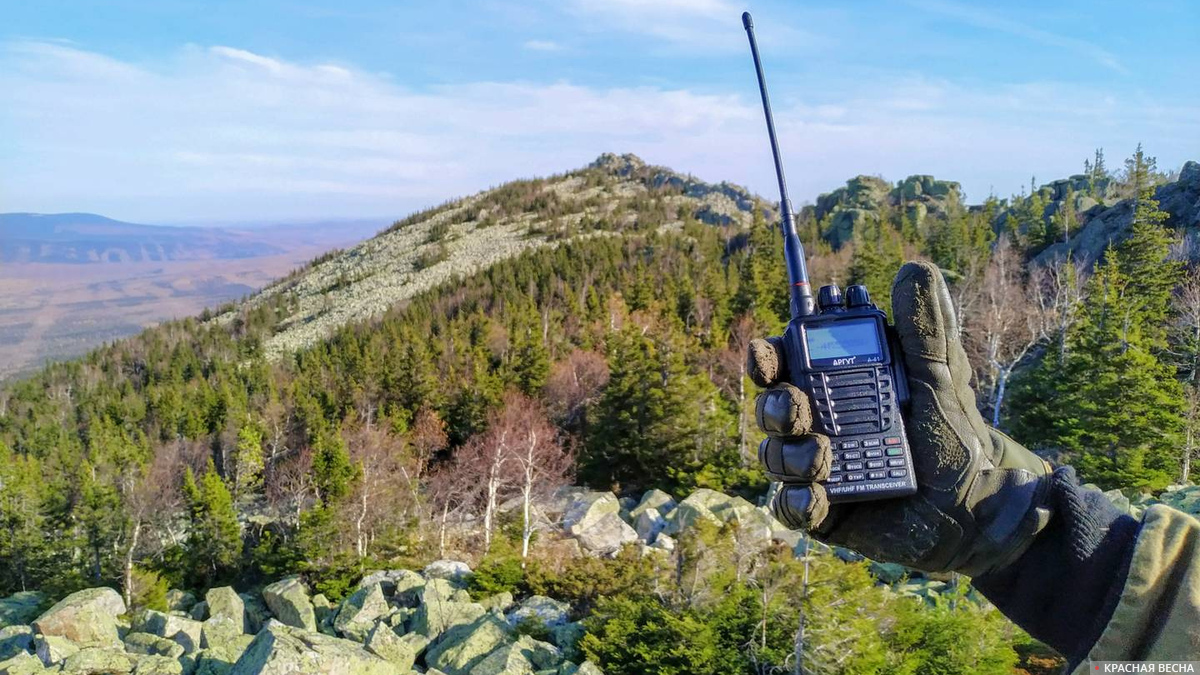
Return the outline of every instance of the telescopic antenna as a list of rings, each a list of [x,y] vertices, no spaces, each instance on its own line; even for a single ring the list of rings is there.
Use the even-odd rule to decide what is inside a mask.
[[[814,313],[814,303],[805,262],[805,253],[796,230],[785,180],[784,172],[763,71],[755,36],[752,17],[749,12],[743,12],[742,21],[747,33],[754,62],[780,191],[781,228],[784,240],[784,254],[791,290],[790,310],[793,318],[807,316]]]

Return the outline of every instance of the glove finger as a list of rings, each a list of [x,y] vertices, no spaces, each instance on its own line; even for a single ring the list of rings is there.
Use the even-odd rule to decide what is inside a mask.
[[[892,288],[893,315],[896,329],[910,374],[927,380],[934,387],[952,384],[942,381],[948,373],[954,381],[968,387],[971,375],[967,358],[959,337],[959,325],[947,285],[939,269],[930,262],[909,262],[904,265],[897,275]],[[926,364],[930,362],[949,365],[949,372],[941,368],[931,368]]]
[[[788,383],[783,383],[758,395],[756,399],[756,421],[761,430],[771,436],[791,437],[804,435],[812,428],[813,418],[808,396],[798,388]]]
[[[750,342],[747,352],[747,373],[755,384],[762,388],[768,388],[786,378],[786,365],[781,337],[770,337],[765,339],[755,339]]]
[[[829,513],[829,502],[824,488],[821,484],[803,485],[785,485],[781,486],[772,503],[772,510],[776,519],[792,529],[811,530],[819,528]]]
[[[789,484],[802,483],[824,480],[829,477],[832,460],[831,446],[828,437],[811,434],[796,438],[786,438],[768,437],[759,445],[759,459],[770,480]]]

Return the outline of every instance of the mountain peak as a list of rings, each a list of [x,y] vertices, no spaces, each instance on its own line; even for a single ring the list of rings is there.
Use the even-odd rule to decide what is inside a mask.
[[[590,164],[588,168],[600,169],[618,176],[627,177],[632,175],[645,168],[647,164],[636,155],[629,153],[618,155],[614,153],[603,153]]]

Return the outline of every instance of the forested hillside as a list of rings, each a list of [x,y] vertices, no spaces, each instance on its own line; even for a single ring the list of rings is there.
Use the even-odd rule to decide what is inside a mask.
[[[553,494],[573,482],[635,498],[654,487],[680,499],[704,487],[758,501],[768,487],[759,471],[744,350],[749,339],[782,330],[787,299],[780,243],[769,204],[734,186],[706,184],[626,156],[605,155],[588,168],[551,178],[516,182],[412,216],[355,248],[324,257],[242,303],[156,328],[5,387],[0,398],[0,594],[39,588],[53,598],[86,586],[113,585],[132,607],[152,606],[167,586],[198,591],[228,583],[248,588],[297,572],[331,599],[344,597],[367,571],[460,556],[476,563],[476,590],[548,594],[568,600],[587,628],[578,648],[610,673],[765,673],[793,667],[798,651],[816,672],[1010,672],[1040,662],[1025,637],[953,582],[926,601],[877,587],[900,573],[849,563],[782,535],[764,548],[739,544],[737,521],[700,528],[679,540],[668,566],[646,565],[635,546],[611,558],[565,556],[545,517]],[[895,185],[861,177],[800,215],[815,282],[866,283],[886,308],[892,276],[906,258],[931,258],[951,280],[984,414],[1030,446],[1069,462],[1102,487],[1155,491],[1187,479],[1200,398],[1200,282],[1179,246],[1195,211],[1163,211],[1154,197],[1200,187],[1200,173],[1191,162],[1178,177],[1160,174],[1139,148],[1122,173],[1088,165],[1090,208],[1072,196],[1051,208],[1042,191],[968,207],[956,184],[917,175]],[[1047,255],[1112,208],[1129,214],[1099,259]],[[864,646],[849,659],[830,655],[849,641]]]

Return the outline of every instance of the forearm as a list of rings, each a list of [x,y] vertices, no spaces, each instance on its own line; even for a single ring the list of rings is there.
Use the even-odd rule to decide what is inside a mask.
[[[1053,647],[1066,656],[1073,666],[1083,660],[1106,627],[1121,596],[1140,526],[1137,520],[1120,512],[1099,492],[1080,488],[1071,467],[1064,467],[1054,471],[1052,487],[1053,518],[1028,549],[1016,562],[1001,570],[975,578],[972,584],[1008,617],[1034,637]]]

